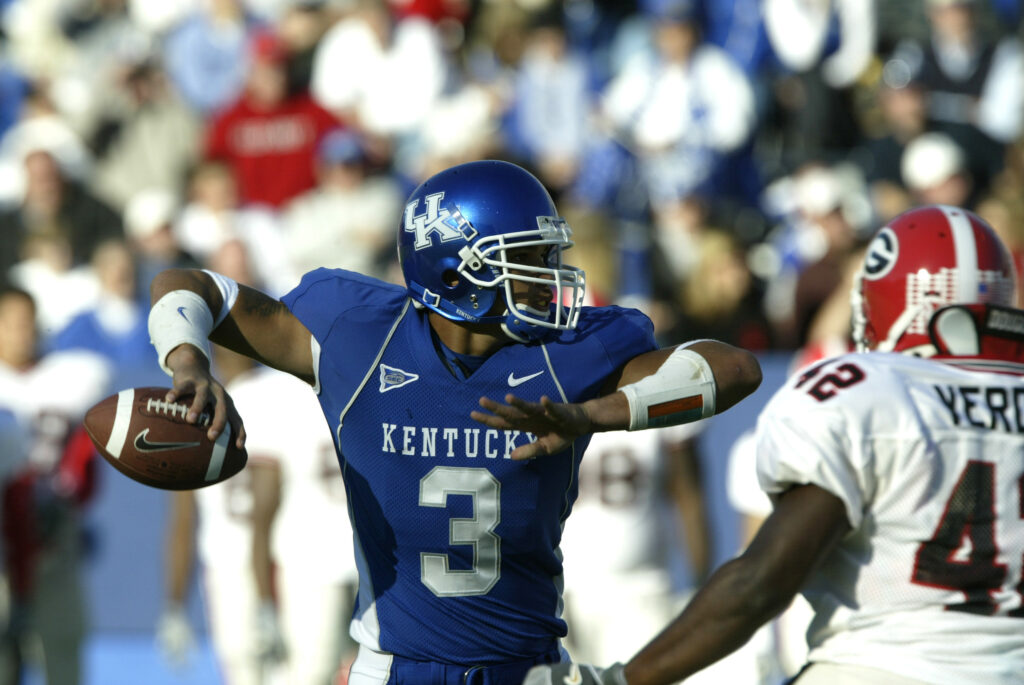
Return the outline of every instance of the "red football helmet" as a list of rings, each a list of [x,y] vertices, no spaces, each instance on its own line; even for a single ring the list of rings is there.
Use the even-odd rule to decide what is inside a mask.
[[[877,232],[867,248],[863,264],[856,276],[851,296],[854,341],[859,351],[911,351],[927,355],[933,351],[928,334],[928,322],[934,310],[943,305],[987,303],[1014,306],[1016,274],[1009,252],[989,225],[974,213],[957,207],[937,205],[913,209],[898,216]]]

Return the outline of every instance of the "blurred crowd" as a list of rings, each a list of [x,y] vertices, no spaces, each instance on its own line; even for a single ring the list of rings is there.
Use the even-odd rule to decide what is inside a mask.
[[[513,160],[533,170],[547,185],[578,236],[574,261],[588,270],[594,300],[635,304],[651,314],[664,341],[713,336],[755,350],[796,348],[843,328],[843,315],[819,316],[836,290],[845,290],[845,264],[875,227],[914,203],[941,202],[972,207],[993,224],[1019,256],[1024,249],[1024,143],[1024,65],[1018,0],[562,0],[0,0],[0,276],[34,296],[45,341],[50,348],[87,347],[119,360],[146,358],[145,305],[149,277],[165,266],[207,264],[220,250],[242,248],[255,286],[282,295],[307,269],[338,266],[394,279],[393,246],[405,196],[421,179],[450,164],[486,157]]]
[[[69,376],[65,370],[84,349],[117,369],[158,369],[146,327],[149,280],[165,267],[202,265],[281,296],[314,267],[339,267],[399,281],[394,247],[409,190],[437,170],[466,161],[494,157],[524,164],[546,184],[577,237],[569,261],[586,269],[592,301],[636,305],[651,315],[663,344],[708,336],[760,352],[842,344],[848,334],[850,268],[873,229],[916,203],[945,203],[972,208],[994,226],[1024,268],[1024,59],[1021,0],[160,0],[0,0],[0,405],[29,416],[35,435],[20,437],[0,424],[0,439],[42,445],[39,428]],[[83,381],[76,404],[56,408],[70,420],[51,438],[57,457],[32,462],[39,478],[21,488],[71,520],[92,491],[80,435],[70,431],[100,390]],[[63,598],[54,613],[58,640],[81,641]],[[55,586],[66,587],[75,569],[52,563]],[[39,355],[63,355],[45,367]],[[39,533],[42,567],[48,541]]]

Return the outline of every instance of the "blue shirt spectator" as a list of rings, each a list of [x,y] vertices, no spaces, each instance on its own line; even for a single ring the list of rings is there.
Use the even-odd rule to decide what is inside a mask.
[[[164,58],[167,72],[185,101],[202,113],[211,113],[235,101],[243,90],[249,63],[248,52],[251,35],[258,26],[239,8],[236,16],[224,18],[214,17],[211,13],[199,12],[187,17],[168,34],[164,47]]]

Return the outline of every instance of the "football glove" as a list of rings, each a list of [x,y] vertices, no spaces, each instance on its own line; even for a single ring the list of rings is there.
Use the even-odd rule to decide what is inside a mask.
[[[182,607],[178,605],[173,605],[166,607],[157,622],[155,638],[158,648],[168,662],[175,667],[181,667],[186,664],[195,645],[195,638],[189,622]]]
[[[566,663],[539,665],[530,669],[523,681],[523,685],[627,685],[624,674],[624,664],[616,663],[606,668],[600,668],[588,664]]]

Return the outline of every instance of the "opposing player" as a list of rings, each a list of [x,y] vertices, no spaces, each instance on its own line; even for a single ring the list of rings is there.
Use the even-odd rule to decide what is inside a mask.
[[[207,271],[163,271],[152,283],[151,335],[163,366],[174,375],[169,400],[194,391],[190,420],[210,401],[216,403],[209,431],[213,438],[228,426],[240,444],[246,434],[224,388],[211,377],[205,351],[207,338],[303,379],[315,388],[335,442],[351,512],[360,585],[350,632],[360,645],[350,683],[511,683],[520,681],[531,665],[562,660],[560,529],[576,495],[576,470],[590,432],[673,424],[702,418],[732,406],[760,384],[760,368],[752,354],[722,343],[701,341],[686,348],[655,349],[650,321],[639,312],[615,308],[582,308],[583,274],[561,262],[572,236],[542,185],[522,168],[504,162],[484,161],[455,166],[429,178],[411,194],[399,224],[399,255],[407,285],[403,288],[343,270],[313,270],[280,302]]]
[[[568,624],[567,647],[574,660],[605,664],[631,655],[655,636],[682,606],[684,594],[676,588],[672,574],[673,551],[685,540],[692,579],[698,584],[710,569],[710,537],[699,470],[698,435],[701,422],[635,433],[617,431],[594,434],[579,470],[579,494],[571,517],[566,523],[560,546],[564,556],[565,594],[565,617]]]
[[[269,369],[261,369],[229,389],[238,412],[245,417],[253,504],[253,564],[261,606],[274,608],[280,617],[284,649],[283,662],[284,682],[293,685],[335,685],[343,665],[354,657],[352,641],[346,636],[358,579],[344,487],[331,435],[311,388],[293,376]]]
[[[644,685],[679,681],[739,647],[801,589],[816,613],[808,632],[809,663],[795,682],[799,684],[1024,683],[1024,520],[1024,311],[1013,308],[1015,276],[1008,252],[985,222],[965,209],[933,205],[905,212],[875,234],[853,288],[854,336],[859,352],[824,361],[795,376],[774,396],[758,421],[757,466],[761,486],[774,499],[774,508],[745,553],[718,569],[684,612],[629,663],[604,670],[584,668],[575,682]],[[534,669],[526,683],[556,683],[571,667],[561,665],[555,670]]]
[[[30,627],[42,649],[42,663],[49,685],[78,683],[82,675],[81,650],[88,623],[80,567],[82,548],[81,510],[95,491],[95,452],[80,423],[89,407],[109,393],[113,371],[103,357],[87,351],[63,351],[42,355],[37,327],[35,302],[27,292],[13,288],[0,289],[0,407],[6,407],[30,428],[29,466],[32,483],[33,547],[38,550],[27,614]]]
[[[168,522],[165,564],[167,594],[165,606],[156,626],[156,641],[165,658],[174,666],[184,663],[195,645],[195,637],[185,611],[185,604],[193,572],[199,570],[205,616],[219,668],[226,685],[265,685],[271,682],[283,653],[283,640],[273,606],[261,606],[252,567],[254,524],[253,468],[247,468],[228,480],[199,490],[172,492]],[[219,347],[214,349],[214,364],[229,389],[237,383],[243,387],[247,378],[255,372],[254,364],[247,358]]]

